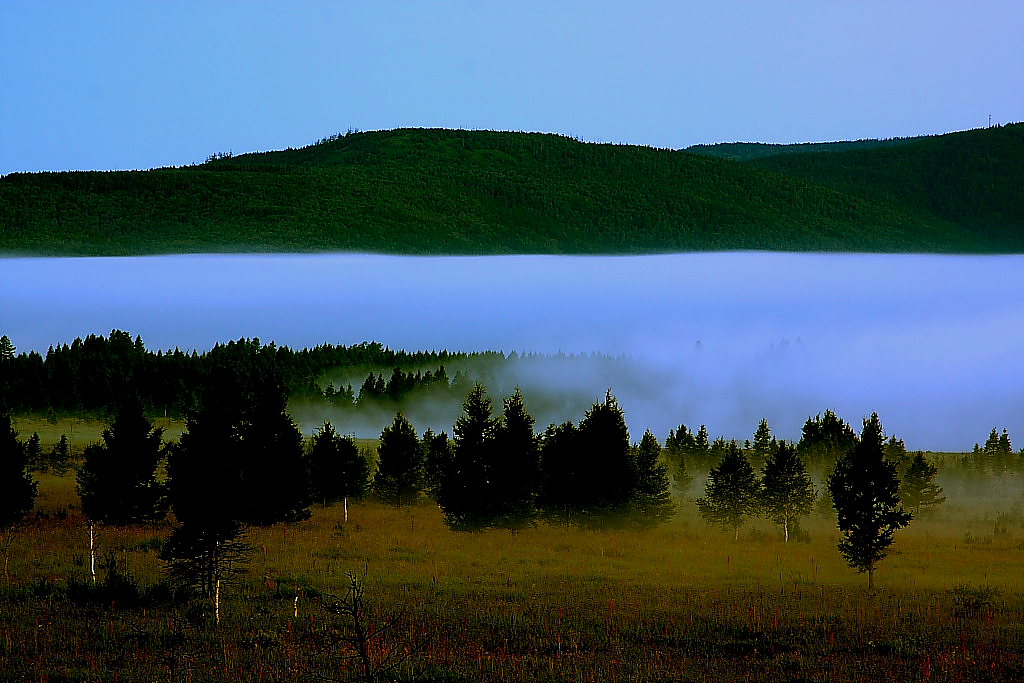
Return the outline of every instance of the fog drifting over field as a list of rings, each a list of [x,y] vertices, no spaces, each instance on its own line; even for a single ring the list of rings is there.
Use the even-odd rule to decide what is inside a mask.
[[[395,348],[625,355],[618,363],[534,361],[508,364],[508,373],[490,378],[495,399],[520,384],[529,405],[536,392],[555,393],[565,408],[539,410],[541,426],[558,419],[579,419],[582,410],[611,388],[625,409],[635,438],[648,426],[660,437],[679,424],[707,424],[711,434],[748,439],[761,416],[768,419],[778,437],[797,438],[804,419],[829,407],[858,427],[862,416],[877,410],[888,432],[904,438],[910,449],[967,450],[994,426],[1007,426],[1016,442],[1024,436],[1024,256],[998,257],[722,253],[619,257],[402,257],[367,255],[206,255],[126,258],[0,259],[0,328],[22,352],[117,328],[141,335],[149,348],[207,348],[218,341],[254,336],[295,347],[374,340]],[[303,409],[297,416],[308,431],[320,414]],[[434,429],[450,429],[447,415],[433,415]]]

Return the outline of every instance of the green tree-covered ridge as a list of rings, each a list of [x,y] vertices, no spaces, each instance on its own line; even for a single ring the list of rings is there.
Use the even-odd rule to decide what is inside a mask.
[[[681,151],[634,146],[587,143],[552,134],[430,129],[402,129],[339,135],[300,149],[212,158],[202,165],[141,171],[10,174],[0,178],[0,252],[41,254],[129,254],[228,251],[310,251],[347,250],[419,254],[616,253],[754,249],[811,251],[826,250],[893,252],[1024,252],[1024,202],[1019,201],[1024,179],[1024,123],[926,138],[809,146],[796,152],[785,145],[766,155],[765,150],[715,153],[716,146]],[[742,163],[717,156],[752,159]]]

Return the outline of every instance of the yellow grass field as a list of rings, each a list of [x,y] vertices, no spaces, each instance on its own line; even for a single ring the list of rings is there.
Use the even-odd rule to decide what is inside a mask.
[[[833,520],[819,515],[804,521],[811,541],[786,544],[766,521],[747,525],[736,542],[730,534],[705,526],[687,502],[673,521],[655,529],[584,530],[544,524],[520,531],[451,532],[432,502],[400,509],[373,502],[352,502],[347,525],[340,505],[314,507],[310,521],[250,531],[248,541],[254,549],[246,573],[225,591],[222,623],[215,626],[207,602],[125,605],[88,596],[87,536],[70,475],[41,475],[37,518],[19,533],[11,549],[8,586],[0,605],[0,671],[2,680],[348,680],[359,673],[342,638],[351,623],[325,609],[322,593],[344,594],[351,574],[364,575],[371,629],[392,623],[372,644],[375,661],[397,663],[380,680],[463,681],[543,680],[548,681],[1024,681],[1024,530],[1019,506],[1006,499],[977,510],[956,499],[899,533],[892,554],[879,566],[877,593],[866,593],[866,577],[849,570],[838,554]],[[101,554],[145,588],[164,578],[156,550],[169,527],[100,529]]]

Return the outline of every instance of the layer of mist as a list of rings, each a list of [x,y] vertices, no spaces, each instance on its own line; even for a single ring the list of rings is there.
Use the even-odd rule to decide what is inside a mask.
[[[140,334],[150,348],[206,348],[218,341],[254,336],[295,347],[376,340],[395,348],[583,354],[584,358],[509,362],[481,377],[497,402],[520,385],[542,429],[548,422],[576,419],[610,388],[622,402],[635,439],[648,427],[661,438],[674,426],[706,424],[713,435],[749,439],[761,417],[768,419],[778,437],[797,438],[805,418],[831,408],[858,428],[861,418],[877,410],[888,432],[903,438],[911,449],[968,450],[995,426],[1007,426],[1019,442],[1024,420],[1024,257],[720,253],[621,257],[398,257],[371,255],[204,255],[128,258],[0,259],[0,328],[22,352],[117,328]],[[418,428],[450,429],[459,406],[404,406]],[[293,407],[307,431],[326,416],[338,418],[326,404]],[[343,431],[372,436],[386,420],[381,417],[338,427]],[[614,362],[588,357],[593,352],[623,357]]]

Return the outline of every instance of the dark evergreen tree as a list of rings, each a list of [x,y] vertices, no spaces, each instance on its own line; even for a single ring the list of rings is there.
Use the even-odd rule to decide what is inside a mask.
[[[785,542],[789,542],[791,530],[801,517],[806,515],[811,511],[816,497],[814,487],[796,448],[784,442],[779,442],[763,467],[759,501],[762,512],[775,523],[782,526]]]
[[[903,509],[898,493],[899,485],[895,464],[885,459],[883,430],[877,414],[872,414],[864,423],[860,439],[837,463],[833,472],[828,479],[828,487],[837,515],[837,521],[842,537],[838,545],[839,550],[850,566],[861,572],[868,572],[870,590],[874,590],[874,573],[878,562],[885,558],[894,539],[895,531],[908,525],[912,516]]]
[[[222,400],[207,400],[205,404],[187,414],[186,429],[177,442],[169,447],[168,470],[169,499],[178,522],[184,525],[196,525],[196,531],[185,536],[201,536],[199,529],[206,527],[213,529],[234,528],[243,519],[244,451],[241,438],[238,412],[230,398],[224,396]]]
[[[1013,447],[1006,428],[1005,427],[999,437],[998,443],[1000,452],[1008,456],[1013,454]]]
[[[45,460],[40,437],[35,431],[25,444],[25,449],[26,465],[29,471],[41,472],[45,472],[49,469],[48,464]]]
[[[574,512],[583,509],[586,499],[585,493],[578,485],[584,471],[588,465],[583,451],[579,447],[578,432],[571,420],[559,425],[550,425],[541,436],[540,441],[541,466],[540,489],[538,503],[544,515],[554,521],[570,523]]]
[[[326,503],[361,498],[369,488],[369,465],[352,439],[346,436],[339,435],[330,422],[324,422],[323,426],[312,436],[309,453],[309,468],[312,491],[315,499]]]
[[[526,408],[521,391],[517,388],[513,395],[504,400],[502,416],[495,426],[493,433],[489,479],[492,501],[490,525],[515,529],[530,524],[536,516],[537,510],[536,503],[540,474],[540,465],[538,439],[534,429],[535,421]]]
[[[910,459],[910,464],[900,482],[899,493],[900,499],[914,516],[918,516],[922,511],[941,504],[946,500],[941,486],[935,481],[938,471],[936,466],[928,462],[922,452],[918,452]]]
[[[244,498],[242,502],[240,521],[257,525],[268,525],[280,522],[296,522],[310,517],[309,506],[312,500],[306,471],[302,434],[287,412],[287,396],[285,387],[279,378],[268,378],[259,382],[246,396],[245,413],[237,424],[236,434],[243,452],[241,456]]]
[[[443,481],[452,468],[454,460],[451,442],[446,432],[436,433],[429,429],[422,435],[421,442],[424,452],[425,471],[424,480],[424,486],[429,495],[436,501]]]
[[[746,456],[733,441],[727,444],[725,451],[720,462],[710,470],[704,496],[697,500],[698,509],[702,517],[709,523],[734,531],[734,539],[738,539],[739,530],[747,518],[757,512],[759,488],[753,468]]]
[[[65,434],[61,434],[60,440],[54,445],[47,457],[47,467],[58,475],[63,476],[71,466],[71,453],[69,440]]]
[[[413,427],[405,417],[399,413],[395,417],[393,423],[382,430],[378,450],[378,468],[374,478],[373,488],[376,494],[385,502],[395,505],[409,505],[417,501],[424,487],[424,456],[422,446]]]
[[[170,498],[178,523],[160,554],[174,579],[197,588],[219,606],[220,584],[242,568],[250,548],[243,542],[247,524],[268,524],[295,521],[309,516],[309,486],[303,459],[301,435],[285,411],[285,389],[273,365],[259,367],[233,366],[234,361],[214,369],[198,409],[188,412],[185,431],[171,452],[168,464]]]
[[[901,477],[909,466],[910,462],[910,457],[906,449],[904,441],[892,435],[885,443],[883,450],[884,458],[896,465],[897,475]]]
[[[580,479],[576,485],[580,487],[584,502],[585,511],[597,515],[622,512],[631,499],[636,485],[631,455],[630,438],[623,411],[614,396],[608,391],[603,402],[594,404],[586,413],[577,428],[578,446],[586,459],[586,466],[579,474]]]
[[[90,445],[85,449],[84,462],[77,476],[77,490],[82,502],[82,511],[91,522],[119,525],[152,523],[164,517],[167,510],[166,489],[157,481],[157,469],[163,456],[162,429],[153,425],[137,401],[127,401],[117,412],[111,425],[102,431],[102,443]]]
[[[5,361],[12,360],[15,358],[16,348],[7,335],[0,336],[0,362]]]
[[[439,490],[438,503],[444,512],[446,521],[451,528],[464,530],[479,529],[493,521],[498,508],[495,500],[494,465],[495,446],[494,435],[497,422],[492,415],[492,404],[483,386],[477,383],[469,392],[463,404],[463,413],[453,426],[453,460],[451,470],[443,477]]]
[[[848,452],[856,442],[857,436],[851,426],[829,409],[825,413],[807,419],[802,429],[802,436],[797,446],[798,452],[805,461],[823,463],[828,466]]]
[[[3,531],[4,573],[6,578],[8,567],[9,551],[14,540],[16,527],[34,508],[38,485],[27,471],[24,446],[18,439],[9,413],[0,410],[0,527]]]
[[[665,442],[664,453],[669,465],[669,469],[673,483],[678,491],[685,494],[694,479],[690,471],[696,459],[696,437],[685,424],[681,424],[676,430],[671,428]]]
[[[662,449],[656,437],[648,430],[644,434],[640,442],[632,450],[633,474],[632,478],[635,483],[635,489],[632,494],[631,508],[638,521],[647,524],[664,522],[674,514],[675,508],[671,497],[667,466],[662,461]]]
[[[756,467],[762,466],[775,450],[775,440],[772,436],[768,423],[766,419],[762,419],[759,423],[757,430],[755,432],[753,442],[751,448],[751,454],[752,464]]]
[[[990,474],[1003,472],[1014,465],[1016,460],[1008,433],[1005,427],[1001,433],[993,427],[983,449],[983,471]]]
[[[703,423],[699,427],[694,439],[693,454],[692,461],[695,466],[699,465],[701,468],[709,466],[709,463],[716,462],[718,458],[714,457],[711,452],[711,445],[707,428]]]
[[[701,424],[695,437],[694,444],[695,450],[699,452],[707,452],[710,446],[708,432],[705,425]]]

